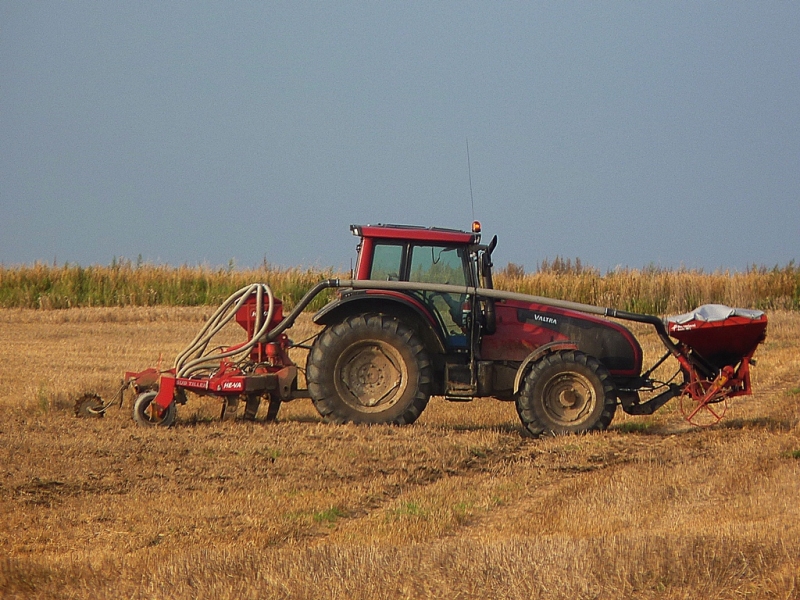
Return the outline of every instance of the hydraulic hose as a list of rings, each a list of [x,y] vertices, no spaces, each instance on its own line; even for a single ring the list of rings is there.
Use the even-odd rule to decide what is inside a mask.
[[[201,329],[193,340],[177,357],[174,364],[177,377],[187,377],[199,370],[209,363],[216,362],[223,358],[227,358],[247,353],[263,338],[268,334],[268,329],[273,317],[275,300],[272,290],[267,284],[257,283],[242,288],[230,296],[217,310]],[[256,297],[256,305],[255,309],[256,319],[254,335],[243,345],[225,352],[212,354],[204,354],[212,338],[227,324],[234,318],[237,312],[254,293]],[[264,297],[265,293],[268,300],[267,315],[264,319]]]
[[[292,326],[297,318],[319,293],[328,288],[341,287],[348,287],[339,285],[339,279],[328,279],[320,282],[311,288],[301,299],[291,312],[273,329],[267,334],[266,339],[268,342],[273,340],[287,329]]]

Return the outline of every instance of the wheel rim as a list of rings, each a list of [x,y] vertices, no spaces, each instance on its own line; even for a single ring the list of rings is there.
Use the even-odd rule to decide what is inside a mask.
[[[337,390],[341,398],[350,406],[362,412],[382,412],[396,404],[407,388],[408,378],[407,367],[398,350],[389,344],[375,339],[350,346],[337,360],[335,369]]]
[[[577,372],[570,372],[557,375],[548,380],[543,389],[543,407],[549,419],[560,426],[568,427],[578,425],[587,417],[592,414],[597,404],[597,393],[590,379]]]
[[[163,409],[153,402],[157,394],[154,391],[148,394],[149,398],[144,399],[139,410],[140,414],[148,424],[157,425],[162,424],[168,413],[168,409]]]

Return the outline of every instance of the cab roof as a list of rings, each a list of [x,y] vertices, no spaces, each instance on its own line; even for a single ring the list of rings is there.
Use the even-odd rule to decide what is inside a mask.
[[[435,243],[450,244],[477,244],[480,240],[480,234],[458,230],[432,227],[426,228],[417,226],[401,225],[375,224],[377,225],[351,225],[351,230],[354,235],[365,238],[375,238],[397,240],[423,241]]]

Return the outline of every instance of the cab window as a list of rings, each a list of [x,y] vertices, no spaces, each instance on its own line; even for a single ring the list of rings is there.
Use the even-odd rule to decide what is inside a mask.
[[[409,276],[410,281],[429,283],[438,283],[454,285],[466,285],[463,256],[459,249],[433,246],[413,246]]]
[[[438,246],[420,246],[412,246],[409,270],[409,280],[415,282],[467,286],[464,257],[465,249],[450,248]],[[452,349],[466,349],[467,341],[464,318],[464,303],[467,298],[466,294],[456,294],[420,291],[414,294],[421,298],[438,318],[446,335],[447,344]]]
[[[374,280],[395,281],[400,281],[403,252],[404,246],[395,244],[378,244],[374,247],[371,273],[370,277]]]

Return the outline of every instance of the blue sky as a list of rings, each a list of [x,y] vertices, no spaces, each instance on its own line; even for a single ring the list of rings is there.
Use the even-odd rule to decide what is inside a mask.
[[[469,141],[474,211],[487,236],[499,235],[495,264],[514,262],[532,270],[545,258],[571,257],[598,268],[657,266],[744,270],[750,265],[782,266],[800,255],[800,4],[784,2],[413,2],[68,2],[58,3],[6,1],[0,7],[0,263],[109,264],[115,256],[161,263],[255,266],[263,261],[282,266],[348,267],[356,249],[348,225],[383,222],[469,228],[472,216],[466,146]]]

